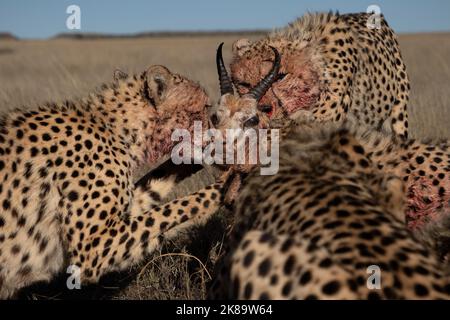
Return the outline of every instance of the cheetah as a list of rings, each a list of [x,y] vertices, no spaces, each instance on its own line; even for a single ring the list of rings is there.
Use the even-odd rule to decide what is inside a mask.
[[[210,289],[209,298],[254,299],[450,299],[450,285],[447,272],[442,269],[437,259],[405,226],[402,220],[403,210],[404,182],[400,177],[381,171],[370,155],[349,130],[344,127],[326,128],[314,126],[300,128],[288,136],[280,150],[280,170],[276,176],[260,176],[257,171],[252,171],[236,203],[236,223],[230,237],[229,252],[222,261],[216,279]],[[369,280],[371,268],[379,268],[379,286]]]
[[[357,125],[350,121],[342,125],[349,129],[353,137],[364,149],[369,157],[379,170],[396,176],[402,179],[405,185],[404,202],[405,204],[403,214],[399,217],[416,236],[427,244],[438,255],[441,260],[448,261],[450,250],[450,148],[447,140],[433,141],[422,141],[415,139],[403,139],[384,131],[375,131],[364,126]],[[309,125],[314,125],[311,121]]]
[[[381,14],[379,29],[368,26],[371,15],[363,13],[340,15],[332,12],[307,14],[255,43],[243,38],[233,44],[233,59],[231,63],[231,78],[226,72],[226,68],[218,68],[221,84],[222,97],[210,119],[219,127],[226,127],[232,121],[255,126],[258,122],[267,123],[268,119],[279,122],[296,117],[299,112],[308,114],[319,122],[344,120],[350,114],[361,123],[376,129],[384,128],[403,138],[408,138],[408,125],[407,108],[410,86],[406,68],[399,49],[396,36]],[[244,101],[240,102],[231,101],[226,95],[233,94],[232,85],[233,83]],[[274,68],[281,56],[281,66],[277,67],[278,75],[273,74]],[[254,90],[261,87],[261,79],[265,79],[264,90]],[[235,113],[237,105],[241,112]]]
[[[0,299],[14,296],[19,289],[37,282],[49,281],[68,266],[79,267],[81,284],[95,283],[107,272],[123,270],[142,259],[156,248],[164,236],[172,236],[190,224],[202,222],[215,212],[221,202],[223,183],[219,181],[191,195],[164,204],[160,203],[173,185],[173,179],[155,180],[135,187],[133,176],[139,165],[157,163],[159,159],[169,154],[174,143],[170,138],[173,128],[193,129],[193,122],[199,120],[205,126],[208,122],[208,98],[201,86],[161,66],[152,66],[139,75],[130,76],[116,71],[114,83],[105,85],[96,93],[83,100],[45,105],[27,110],[17,110],[1,117],[0,143]]]
[[[448,142],[426,143],[398,136],[386,131],[384,127],[378,131],[361,123],[361,129],[358,133],[360,141],[373,155],[373,160],[383,169],[392,174],[397,174],[403,178],[408,186],[405,195],[407,202],[405,211],[406,223],[411,230],[440,257],[441,261],[450,262],[450,211],[449,207],[450,195],[449,160]],[[298,111],[295,118],[279,120],[281,119],[254,116],[250,110],[254,110],[257,100],[251,95],[246,94],[241,97],[226,94],[222,96],[220,105],[224,107],[220,114],[221,121],[215,123],[217,127],[223,130],[230,128],[241,128],[245,130],[259,123],[259,128],[275,128],[283,130],[281,137],[285,137],[292,128],[310,121],[318,124],[327,122],[318,122],[306,112]],[[239,166],[233,166],[233,170],[241,174],[235,176],[235,180],[228,191],[226,198],[226,203],[233,203],[239,193],[243,178],[252,167],[251,165],[243,165]],[[274,64],[266,79],[273,78],[279,56],[277,50],[273,49],[275,56]],[[360,122],[349,114],[345,120],[334,121],[334,123],[351,122]],[[222,61],[220,70],[225,70]],[[221,56],[220,47],[217,56]]]

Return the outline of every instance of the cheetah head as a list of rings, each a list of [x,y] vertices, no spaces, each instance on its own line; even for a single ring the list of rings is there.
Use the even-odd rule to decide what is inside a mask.
[[[120,116],[118,120],[122,122],[123,132],[132,146],[136,146],[139,160],[148,164],[152,164],[167,156],[176,142],[171,139],[173,131],[177,129],[186,129],[193,135],[194,121],[201,121],[203,130],[208,128],[208,115],[209,99],[203,88],[198,84],[178,74],[172,72],[164,66],[156,65],[150,67],[139,76],[131,77],[122,73],[115,74],[116,83],[114,93],[116,97],[113,108],[123,105],[118,112]]]
[[[245,94],[264,77],[270,69],[272,64],[273,48],[275,48],[280,52],[282,56],[280,68],[280,73],[278,77],[260,98],[257,106],[259,111],[267,114],[269,118],[282,118],[290,115],[300,110],[309,110],[317,103],[320,93],[319,77],[317,71],[314,55],[310,48],[306,47],[300,50],[293,47],[292,44],[285,40],[273,40],[269,42],[265,39],[254,43],[247,39],[239,39],[233,45],[233,59],[231,65],[231,76],[240,94]]]

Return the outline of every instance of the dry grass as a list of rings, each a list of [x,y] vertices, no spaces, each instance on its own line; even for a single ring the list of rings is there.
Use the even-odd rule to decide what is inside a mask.
[[[130,73],[141,72],[147,67],[153,64],[162,64],[179,73],[186,75],[202,84],[211,96],[213,102],[217,99],[218,87],[214,60],[216,47],[220,42],[225,41],[225,59],[230,59],[230,45],[238,36],[221,35],[217,36],[129,39],[85,40],[81,41],[62,39],[43,41],[16,41],[2,40],[0,46],[0,110],[7,110],[15,107],[30,106],[43,102],[67,99],[84,96],[102,83],[112,81],[112,71],[117,68]],[[450,91],[447,89],[450,82],[450,34],[426,34],[422,35],[400,35],[400,43],[403,55],[406,61],[412,84],[412,92],[410,108],[411,130],[415,136],[450,137],[449,112]],[[245,35],[246,37],[255,38],[255,36]]]
[[[5,109],[25,105],[31,105],[50,100],[68,99],[83,96],[102,83],[112,81],[113,70],[117,68],[130,73],[141,73],[147,67],[154,64],[160,64],[168,66],[172,71],[186,75],[202,84],[213,98],[217,97],[217,84],[215,66],[215,51],[218,44],[224,40],[229,46],[236,37],[222,36],[220,37],[185,37],[128,39],[85,40],[81,41],[62,39],[43,41],[1,41],[0,46],[0,81],[2,85],[0,92],[0,108]],[[231,52],[228,46],[227,53]]]
[[[151,64],[162,64],[201,83],[209,93],[213,102],[217,100],[218,86],[214,61],[216,47],[220,42],[225,41],[225,58],[230,59],[230,46],[237,36],[151,38],[143,39],[75,40],[60,39],[47,41],[13,41],[1,40],[0,45],[0,111],[7,111],[16,107],[31,106],[48,101],[57,101],[84,96],[102,83],[112,81],[113,70],[117,68],[130,73],[141,72]],[[227,213],[222,212],[204,227],[190,231],[190,237],[183,236],[173,241],[165,243],[161,249],[140,266],[126,272],[105,278],[100,285],[84,289],[80,292],[64,291],[64,277],[47,286],[37,286],[25,291],[21,297],[35,299],[92,298],[133,299],[201,299],[205,297],[207,283],[220,250],[223,237],[226,232]],[[412,84],[412,92],[409,114],[412,135],[416,137],[450,137],[450,60],[450,34],[434,34],[430,35],[404,35],[400,37],[400,43]],[[212,181],[212,174],[202,171],[182,183],[172,196],[186,194]]]

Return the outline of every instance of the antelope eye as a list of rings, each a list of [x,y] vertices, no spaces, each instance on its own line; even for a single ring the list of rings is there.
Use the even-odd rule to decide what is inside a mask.
[[[219,124],[219,118],[215,112],[211,117],[212,118],[210,118],[213,125],[216,126]]]
[[[277,79],[277,81],[279,81],[285,78],[287,74],[285,73],[279,73]]]
[[[245,121],[244,123],[244,127],[253,127],[258,125],[259,123],[259,117],[257,116],[252,116],[252,117]]]
[[[270,105],[260,105],[262,106],[258,106],[258,109],[262,112],[266,113],[270,113],[272,110],[272,106]]]

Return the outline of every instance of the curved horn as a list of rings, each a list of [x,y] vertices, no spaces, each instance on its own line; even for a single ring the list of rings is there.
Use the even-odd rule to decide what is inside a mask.
[[[277,49],[271,46],[270,47],[273,51],[275,55],[275,59],[272,68],[266,77],[261,80],[250,92],[249,94],[251,95],[258,101],[263,97],[266,92],[277,78],[281,63],[281,57]]]
[[[223,60],[222,53],[222,48],[224,43],[222,42],[217,49],[216,58],[217,69],[219,78],[221,95],[222,96],[228,93],[233,94],[234,94],[232,83],[229,77]]]

